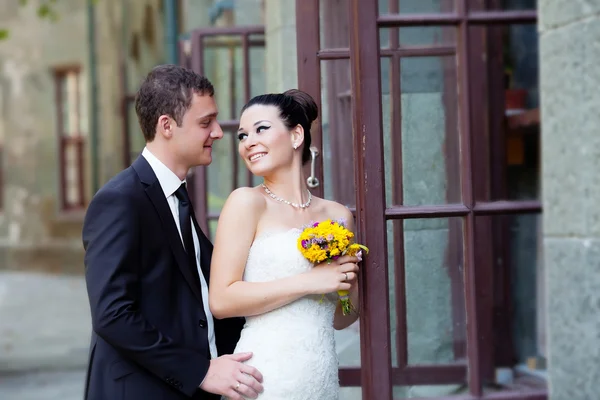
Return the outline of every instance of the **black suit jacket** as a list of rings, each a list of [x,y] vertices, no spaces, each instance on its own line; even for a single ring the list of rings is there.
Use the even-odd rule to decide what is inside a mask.
[[[140,156],[132,165],[113,178],[94,196],[87,210],[83,228],[83,242],[85,250],[85,276],[93,324],[85,399],[96,400],[199,399],[219,398],[197,389],[204,378],[209,366],[210,355],[207,336],[207,320],[202,304],[200,282],[193,275],[165,195],[154,172],[144,157]],[[214,320],[216,342],[219,355],[232,353],[238,340],[244,320],[240,318]],[[200,244],[201,266],[207,279],[213,246],[196,224]]]

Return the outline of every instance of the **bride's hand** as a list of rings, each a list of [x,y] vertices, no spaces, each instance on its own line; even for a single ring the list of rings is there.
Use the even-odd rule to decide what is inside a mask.
[[[314,294],[325,294],[334,292],[340,290],[350,290],[357,277],[359,269],[357,263],[361,260],[357,257],[351,256],[343,256],[329,263],[324,262],[314,266],[307,274],[308,281],[307,286],[309,293]]]

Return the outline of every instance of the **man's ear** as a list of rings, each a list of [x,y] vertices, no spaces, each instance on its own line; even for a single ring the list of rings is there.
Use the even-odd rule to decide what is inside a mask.
[[[291,134],[292,146],[296,149],[301,147],[304,141],[304,131],[303,127],[299,124],[294,128],[292,129]]]
[[[165,115],[161,115],[158,119],[158,120],[156,128],[156,134],[159,135],[159,134],[168,139],[172,136],[173,132],[172,131],[172,126],[174,122],[169,116]]]

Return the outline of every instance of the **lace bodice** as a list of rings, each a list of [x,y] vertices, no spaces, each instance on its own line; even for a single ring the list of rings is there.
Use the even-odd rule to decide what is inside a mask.
[[[338,366],[335,348],[333,321],[337,296],[333,294],[322,299],[321,295],[307,296],[263,315],[248,317],[235,352],[251,351],[255,355],[247,362],[260,370],[264,377],[264,393],[259,396],[259,400],[304,400],[308,399],[321,400],[336,400],[338,396]],[[304,258],[297,248],[296,241],[301,232],[298,228],[284,231],[276,231],[261,233],[255,240],[250,250],[244,274],[244,280],[250,282],[260,282],[271,281],[303,273],[312,268],[312,264]]]

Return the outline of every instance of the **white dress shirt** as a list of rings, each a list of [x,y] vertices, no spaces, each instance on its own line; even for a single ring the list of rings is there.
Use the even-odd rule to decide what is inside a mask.
[[[142,156],[147,160],[155,174],[165,195],[170,208],[183,244],[183,240],[181,230],[179,218],[179,201],[175,195],[176,190],[185,182],[180,180],[175,173],[166,166],[145,147],[142,152]],[[195,250],[195,255],[196,265],[200,279],[203,304],[207,320],[208,335],[209,347],[212,358],[217,358],[218,354],[215,341],[214,324],[213,317],[208,304],[208,286],[202,271],[200,264],[200,248],[198,236],[192,221],[192,231]]]

